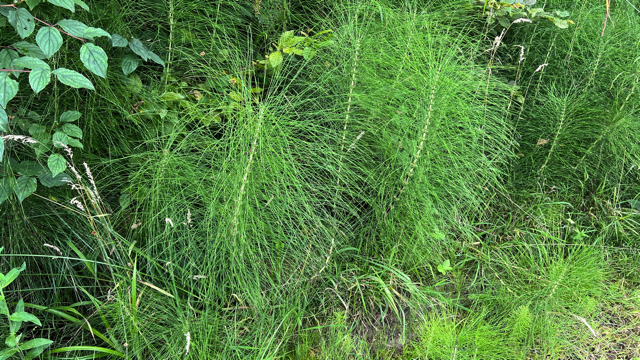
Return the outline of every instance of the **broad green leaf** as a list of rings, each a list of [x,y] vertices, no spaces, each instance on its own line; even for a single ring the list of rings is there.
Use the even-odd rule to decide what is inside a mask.
[[[22,266],[19,268],[12,268],[5,276],[4,283],[3,281],[2,287],[5,287],[9,285],[18,277],[20,273],[26,269],[26,262],[23,262]],[[20,308],[20,302],[18,302],[17,308],[17,312]]]
[[[124,74],[127,75],[131,74],[137,68],[139,64],[139,58],[135,56],[132,54],[127,54],[123,59],[121,64],[122,68]]]
[[[67,167],[67,165],[66,161],[62,155],[58,154],[53,154],[49,156],[48,162],[48,166],[51,171],[51,176],[54,178],[59,174],[65,171]]]
[[[271,65],[271,66],[275,68],[279,66],[283,61],[283,57],[281,52],[279,51],[278,51],[271,53],[269,56],[269,62]]]
[[[63,19],[56,24],[61,27],[64,31],[76,37],[82,38],[86,29],[88,28],[88,26],[78,21],[74,20],[67,19]]]
[[[17,59],[13,60],[12,67],[16,67],[17,66],[30,69],[40,68],[43,69],[50,69],[49,65],[43,61],[39,59],[32,57],[28,56],[24,56]]]
[[[21,312],[16,312],[10,315],[9,319],[12,321],[21,322],[31,322],[39,326],[42,326],[40,320],[35,316],[29,313],[23,311]]]
[[[68,135],[60,131],[58,131],[53,134],[52,140],[55,147],[60,148],[64,147],[69,144],[68,143]]]
[[[128,40],[118,34],[112,34],[111,41],[112,39],[112,46],[115,47],[127,47],[128,45]]]
[[[306,47],[303,51],[303,54],[302,54],[305,60],[310,60],[315,56],[316,52],[316,50],[310,47]]]
[[[36,94],[43,90],[46,86],[50,83],[51,73],[50,69],[36,68],[31,71],[29,75],[29,82],[32,89]]]
[[[96,90],[90,81],[90,80],[85,77],[81,74],[75,71],[63,68],[59,68],[52,72],[57,78],[60,82],[66,85],[70,86],[74,88],[84,88],[92,90]]]
[[[54,177],[50,172],[43,175],[38,177],[42,185],[48,188],[65,185],[71,182],[71,178],[67,174],[63,173],[58,174]]]
[[[51,135],[46,131],[47,129],[46,127],[38,124],[31,124],[28,130],[30,135],[36,140],[41,143],[43,143],[51,140]]]
[[[59,30],[53,27],[44,26],[41,27],[36,36],[36,42],[40,48],[47,58],[49,58],[58,51],[62,44],[63,40]]]
[[[20,176],[16,181],[15,192],[21,204],[23,200],[36,191],[37,187],[37,182],[36,178],[32,177],[24,176]]]
[[[78,148],[83,149],[83,147],[82,143],[78,140],[74,138],[69,137],[68,140],[68,145],[74,147]]]
[[[1,204],[9,198],[9,197],[13,192],[12,179],[14,178],[5,177],[4,178],[0,178],[0,204]],[[2,283],[0,283],[0,287],[2,287]]]
[[[5,343],[5,345],[10,348],[14,348],[17,346],[18,340],[15,334],[13,333],[12,333],[6,338]]]
[[[36,338],[38,339],[33,339],[24,343],[19,346],[21,350],[29,350],[34,348],[43,346],[46,347],[53,343],[51,340],[43,338]]]
[[[8,132],[8,117],[5,110],[4,109],[0,107],[0,131],[4,132]],[[1,162],[1,157],[0,160]]]
[[[81,113],[77,111],[67,111],[63,113],[62,113],[60,117],[60,122],[72,122],[79,119],[81,117]]]
[[[95,37],[100,37],[105,36],[111,39],[111,35],[107,32],[100,28],[88,27],[86,28],[82,36],[86,39],[91,39]]]
[[[20,56],[17,51],[9,49],[3,49],[1,50],[0,51],[0,68],[5,69],[12,69],[11,66],[13,60],[19,58]],[[19,75],[19,71],[12,74]],[[17,68],[14,70],[22,70],[22,68]]]
[[[26,176],[39,176],[47,172],[46,167],[35,161],[22,161],[15,170],[19,175]]]
[[[133,52],[141,57],[144,61],[148,61],[148,54],[149,50],[147,48],[139,39],[133,38],[129,43],[129,47]]]
[[[18,90],[18,82],[14,80],[9,78],[9,74],[6,72],[0,72],[0,106],[5,109],[7,104],[17,94]]]
[[[33,10],[36,6],[40,4],[42,0],[27,0],[25,1],[29,7],[30,10]]]
[[[84,1],[80,0],[74,0],[74,3],[86,11],[90,11],[90,9],[86,3]]]
[[[7,349],[0,351],[0,360],[5,360],[10,358],[15,354],[19,352],[19,350],[15,348],[7,348]]]
[[[554,23],[557,27],[561,29],[565,29],[569,27],[568,22],[567,20],[563,20],[558,18],[554,18]]]
[[[16,10],[11,10],[8,17],[9,23],[14,26],[19,36],[24,39],[25,38],[32,34],[35,28],[35,22],[33,17],[26,8],[19,8]]]
[[[61,131],[70,136],[80,139],[82,139],[83,135],[83,133],[81,129],[77,126],[72,124],[65,124],[61,127]]]
[[[99,76],[106,79],[107,66],[108,66],[107,62],[108,58],[104,50],[101,48],[91,43],[85,43],[80,50],[80,58],[83,63],[90,71]]]
[[[570,14],[570,12],[568,11],[554,11],[555,14],[560,17],[568,17]]]
[[[2,137],[0,137],[0,161],[2,161],[4,154],[5,148],[4,141]]]
[[[158,64],[164,67],[165,67],[165,64],[163,60],[156,54],[150,51],[148,51],[148,55],[149,59]]]
[[[24,55],[34,57],[38,59],[42,60],[47,58],[43,51],[42,51],[38,45],[34,44],[24,41],[13,43],[12,46]]]
[[[71,12],[75,12],[75,4],[73,0],[49,0],[50,3],[57,6],[70,10]]]

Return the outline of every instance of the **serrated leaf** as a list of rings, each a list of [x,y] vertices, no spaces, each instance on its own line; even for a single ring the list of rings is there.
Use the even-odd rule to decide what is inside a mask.
[[[77,111],[67,111],[63,113],[62,113],[60,117],[60,122],[72,122],[79,119],[81,117],[81,113]]]
[[[67,167],[67,165],[66,161],[62,155],[58,154],[53,154],[49,156],[48,163],[48,167],[51,171],[51,176],[54,178],[59,174],[65,171]]]
[[[70,10],[71,12],[75,12],[75,4],[73,0],[49,0],[50,3],[57,6]]]
[[[30,69],[40,68],[45,69],[50,69],[49,65],[43,61],[39,59],[32,57],[28,56],[24,56],[14,60],[13,59],[12,66],[13,67],[17,66]]]
[[[51,73],[50,69],[36,68],[31,71],[29,75],[29,82],[32,89],[36,94],[43,90],[46,86],[50,83]]]
[[[92,90],[96,90],[95,89],[90,80],[85,77],[81,74],[75,71],[63,68],[59,68],[52,72],[57,78],[60,82],[66,85],[70,86],[74,88],[84,88]]]
[[[36,178],[32,177],[24,176],[20,176],[16,181],[15,192],[17,196],[20,203],[30,195],[37,190],[37,182]]]
[[[4,132],[8,132],[8,117],[4,109],[0,107],[0,131]]]
[[[29,350],[38,347],[42,347],[40,346],[46,347],[52,344],[54,342],[50,340],[43,338],[36,338],[38,339],[33,339],[24,343],[19,346],[21,350]]]
[[[132,54],[128,54],[123,58],[121,66],[124,74],[127,75],[131,74],[139,65],[139,58],[135,56]]]
[[[115,47],[127,47],[128,45],[128,40],[118,34],[112,34],[111,41],[112,39],[112,46]]]
[[[141,57],[144,61],[148,61],[148,54],[149,50],[147,48],[139,39],[133,38],[129,43],[129,48],[136,54]]]
[[[63,19],[56,24],[61,27],[64,31],[76,37],[82,38],[86,29],[88,28],[88,26],[78,21],[69,19]]]
[[[40,4],[42,0],[27,0],[25,1],[29,7],[30,10],[33,10],[36,6]]]
[[[14,178],[7,177],[3,177],[5,178],[0,178],[0,204],[1,204],[8,199],[13,192],[12,179]],[[1,284],[0,282],[0,287],[2,287]]]
[[[25,38],[32,34],[35,28],[35,22],[33,17],[26,8],[19,8],[16,10],[11,10],[8,17],[9,23],[14,26],[19,36],[24,39]]]
[[[62,148],[68,145],[68,135],[60,131],[58,131],[53,134],[52,139],[53,143],[56,148]]]
[[[13,43],[12,46],[24,55],[34,57],[38,59],[42,60],[47,58],[43,51],[42,51],[38,45],[34,44],[24,41]]]
[[[45,174],[47,171],[45,167],[39,163],[35,161],[24,161],[19,164],[16,171],[19,175],[28,176],[39,176]]]
[[[165,64],[163,60],[156,54],[150,51],[148,51],[148,55],[149,59],[165,68]]]
[[[101,28],[87,27],[83,33],[83,37],[86,39],[90,39],[92,38],[105,36],[111,39],[111,35],[107,32]]]
[[[35,124],[31,124],[28,130],[30,135],[36,140],[41,143],[45,142],[50,141],[51,137],[51,135],[50,134],[46,132],[46,127],[41,125]]]
[[[86,11],[90,11],[90,9],[86,3],[84,1],[80,0],[74,0],[74,3],[79,6]]]
[[[6,72],[0,72],[0,105],[2,108],[6,108],[7,103],[17,95],[18,89],[18,82],[14,80],[9,78],[9,74]]]
[[[63,40],[59,30],[53,27],[43,26],[38,32],[36,36],[36,43],[40,48],[47,58],[49,58],[58,51],[62,44]]]
[[[279,66],[283,61],[283,57],[281,52],[279,51],[278,51],[271,53],[269,56],[269,62],[271,65],[271,66],[275,68]]]
[[[1,351],[0,352],[0,360],[4,360],[8,359],[19,351],[18,349],[14,348],[8,348]]]
[[[101,48],[91,43],[85,43],[80,50],[80,58],[83,63],[90,71],[99,76],[106,79],[106,74],[108,65],[107,63],[108,59],[105,51]]]
[[[73,147],[77,147],[78,148],[83,149],[83,147],[82,143],[78,140],[70,137],[69,139],[68,137],[68,145]]]
[[[65,185],[71,182],[71,178],[67,174],[63,173],[58,174],[54,177],[51,173],[52,172],[48,172],[43,175],[38,177],[42,185],[48,188]]]
[[[81,129],[77,126],[72,124],[65,124],[61,127],[61,131],[62,131],[69,136],[76,137],[74,138],[82,139],[83,135],[83,133]]]
[[[29,313],[23,311],[21,312],[16,312],[10,315],[9,319],[12,321],[21,322],[31,322],[41,327],[41,323],[39,319],[35,316]]]

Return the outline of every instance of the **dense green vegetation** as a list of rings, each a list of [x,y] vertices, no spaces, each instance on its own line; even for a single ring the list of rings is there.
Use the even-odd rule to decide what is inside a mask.
[[[49,25],[70,17],[110,35],[77,41],[66,37],[59,51],[42,59],[52,69],[66,68],[82,73],[95,89],[69,84],[59,78],[33,93],[27,76],[12,77],[22,90],[7,103],[0,166],[0,260],[0,281],[0,334],[14,358],[27,358],[28,347],[38,345],[45,358],[225,359],[640,359],[640,4],[637,0],[585,1],[306,0],[198,1],[191,0],[85,1],[89,11],[65,8],[66,0],[17,2]],[[64,126],[60,116],[81,113],[74,122],[83,142],[71,151],[38,143],[17,142],[10,136],[54,136]],[[8,15],[0,17],[1,49],[20,51],[14,44],[23,40]],[[87,63],[81,49],[94,41],[108,55],[108,69]],[[16,186],[38,175],[37,190],[30,196]],[[117,47],[113,33],[144,47]],[[58,179],[60,187],[45,187],[48,178]]]

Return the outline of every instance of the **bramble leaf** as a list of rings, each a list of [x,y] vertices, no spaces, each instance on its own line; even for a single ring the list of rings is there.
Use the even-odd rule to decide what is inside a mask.
[[[126,76],[132,73],[138,67],[139,63],[139,58],[131,54],[127,54],[123,59],[121,65],[123,72]]]
[[[23,200],[36,191],[37,187],[37,182],[36,178],[26,176],[22,176],[17,179],[16,184],[15,192],[21,204]]]
[[[61,131],[70,136],[80,139],[82,139],[83,135],[83,133],[81,129],[77,126],[72,124],[65,124],[61,127]]]
[[[129,43],[129,47],[133,52],[141,57],[144,61],[148,61],[148,54],[149,50],[147,48],[139,39],[133,38]]]
[[[43,175],[38,177],[42,185],[48,188],[59,186],[67,184],[71,182],[71,178],[67,174],[63,173],[58,174],[54,177],[51,173],[50,171]]]
[[[48,167],[51,171],[51,176],[54,178],[59,174],[65,171],[67,167],[66,161],[62,155],[58,154],[53,154],[49,156],[48,163]]]
[[[53,135],[52,139],[54,146],[58,148],[62,148],[67,145],[68,145],[68,135],[62,132],[58,131],[53,134]]]
[[[81,113],[77,111],[66,111],[60,115],[60,122],[72,122],[79,119],[81,117]]]

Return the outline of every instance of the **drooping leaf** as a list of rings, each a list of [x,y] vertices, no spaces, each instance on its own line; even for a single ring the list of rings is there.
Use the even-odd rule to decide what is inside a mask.
[[[139,58],[135,56],[132,54],[127,54],[123,59],[121,64],[123,72],[126,76],[130,74],[137,69],[137,68],[139,64]]]
[[[20,349],[23,350],[29,350],[34,348],[43,346],[46,347],[53,343],[53,341],[48,339],[42,338],[37,338],[26,342],[20,345]]]
[[[129,48],[136,54],[141,57],[144,61],[148,61],[148,54],[149,50],[147,48],[139,39],[133,38],[129,43]]]
[[[90,11],[90,9],[86,3],[84,1],[80,0],[74,0],[74,3],[86,11]]]
[[[269,62],[271,65],[271,66],[275,68],[279,66],[283,61],[283,57],[281,52],[279,51],[275,51],[269,55]]]
[[[105,36],[111,39],[111,35],[107,32],[101,28],[87,27],[84,32],[83,34],[83,38],[88,39],[92,39],[92,38]]]
[[[88,28],[88,26],[78,21],[69,19],[63,19],[56,24],[61,27],[64,31],[76,37],[82,38],[86,29]]]
[[[70,10],[71,12],[75,12],[75,4],[73,0],[49,0],[50,3],[57,6]]]
[[[42,51],[38,45],[34,44],[24,41],[13,43],[12,46],[24,55],[32,57],[42,60],[47,58],[43,51]]]
[[[90,80],[85,77],[81,74],[75,71],[64,68],[59,68],[52,72],[57,78],[60,82],[66,85],[70,86],[74,88],[84,88],[92,90],[96,90],[95,89]]]
[[[36,6],[40,4],[42,0],[27,0],[25,1],[29,7],[30,10],[33,10]]]
[[[5,132],[9,131],[8,130],[8,117],[4,109],[0,107],[0,131]]]
[[[53,143],[56,148],[62,148],[67,145],[68,145],[68,135],[60,131],[56,131],[53,135],[52,139]]]
[[[65,124],[61,127],[61,131],[70,136],[80,139],[82,139],[83,133],[81,129],[77,126],[72,124]]]
[[[148,55],[149,59],[165,68],[165,64],[163,60],[156,54],[150,51],[148,51]]]
[[[60,115],[60,122],[72,122],[79,119],[81,117],[81,113],[77,111],[66,111]]]
[[[59,30],[54,27],[44,26],[41,27],[36,36],[36,42],[40,48],[47,58],[49,58],[58,51],[62,44],[63,40]]]
[[[6,72],[0,72],[0,106],[5,109],[7,104],[17,94],[18,90],[18,82],[14,80],[9,78],[9,74]]]
[[[32,34],[35,28],[35,22],[33,17],[26,8],[18,8],[17,10],[15,9],[11,10],[8,17],[9,23],[14,26],[19,36],[23,39],[27,37]]]
[[[68,140],[68,145],[74,147],[78,148],[83,149],[83,147],[82,143],[78,140],[74,138],[69,137]]]
[[[21,312],[16,312],[10,315],[10,317],[9,317],[11,321],[21,322],[28,321],[26,322],[31,322],[41,327],[41,323],[39,319],[35,316],[29,313],[23,311]]]
[[[51,176],[54,178],[59,174],[65,171],[67,167],[66,161],[62,155],[58,154],[53,154],[49,156],[48,162],[48,166],[51,171]]]
[[[46,167],[35,161],[24,161],[19,164],[16,171],[19,175],[28,176],[39,176],[47,172]]]
[[[71,182],[71,178],[67,174],[63,173],[58,174],[54,177],[51,173],[52,172],[48,172],[43,175],[38,177],[42,185],[48,188],[65,185]]]
[[[29,82],[32,89],[35,93],[39,93],[41,91],[50,83],[51,73],[50,69],[36,68],[31,71],[29,75]]]
[[[128,40],[118,34],[112,34],[111,41],[112,39],[112,46],[115,47],[127,47],[128,45]]]
[[[40,68],[43,69],[50,69],[49,65],[43,61],[39,59],[32,57],[28,56],[24,56],[16,59],[12,61],[12,68],[17,66],[30,69]]]
[[[23,262],[22,266],[19,268],[13,268],[5,275],[4,280],[1,287],[5,287],[9,285],[18,277],[20,273],[26,269],[26,262]],[[16,308],[17,309],[16,311],[20,310],[20,303],[19,301]]]
[[[80,58],[83,63],[90,71],[99,76],[106,79],[106,75],[108,63],[107,64],[108,59],[105,51],[101,48],[91,43],[85,43],[80,50]]]
[[[569,27],[568,22],[567,20],[563,20],[558,18],[554,18],[554,23],[557,27],[561,29],[565,29]]]
[[[15,192],[21,204],[25,198],[26,198],[37,190],[37,182],[36,178],[32,177],[24,176],[20,176],[16,181]]]
[[[8,199],[13,192],[13,177],[3,177],[5,178],[0,178],[0,204],[1,204]],[[0,283],[0,287],[2,287],[1,282]]]

